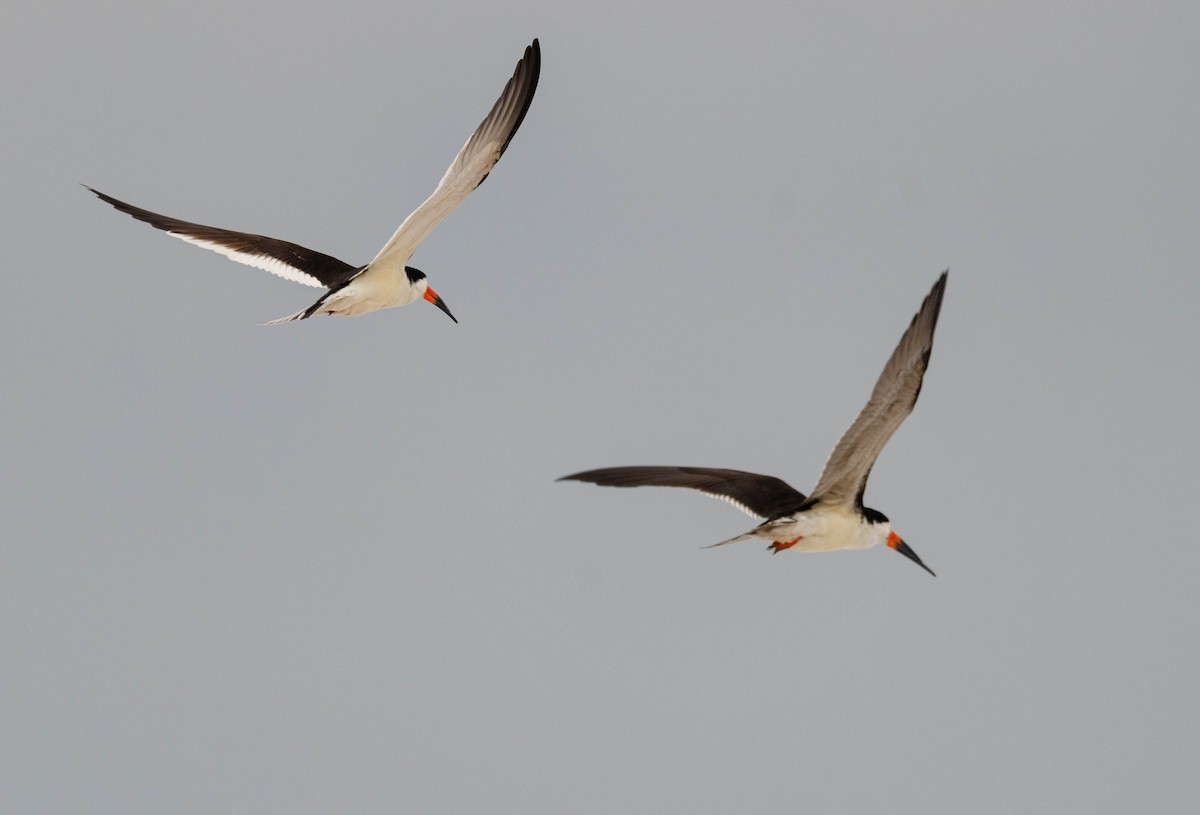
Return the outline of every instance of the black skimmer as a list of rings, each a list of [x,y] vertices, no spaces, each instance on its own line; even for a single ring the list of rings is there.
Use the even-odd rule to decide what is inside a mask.
[[[830,551],[842,549],[865,549],[883,543],[934,574],[892,529],[887,516],[862,504],[869,473],[884,446],[914,407],[931,354],[932,344],[948,274],[942,273],[887,362],[864,409],[833,450],[811,495],[806,496],[778,478],[736,470],[695,467],[637,466],[596,469],[559,478],[616,487],[659,486],[691,488],[729,502],[763,522],[751,531],[713,546],[760,538],[772,541],[769,547],[775,553],[793,547],[800,551]]]
[[[90,191],[117,209],[185,241],[216,251],[234,260],[302,284],[329,290],[312,306],[266,325],[304,319],[317,314],[356,316],[381,309],[405,306],[421,298],[438,307],[457,322],[443,300],[430,286],[424,272],[406,265],[415,250],[433,229],[485,180],[521,125],[537,88],[540,71],[540,45],[536,38],[525,52],[495,105],[456,156],[432,194],[407,218],[369,264],[356,267],[332,257],[283,240],[186,222],[137,208],[89,187]]]

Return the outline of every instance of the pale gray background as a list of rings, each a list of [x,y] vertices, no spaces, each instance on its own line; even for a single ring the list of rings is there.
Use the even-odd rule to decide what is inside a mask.
[[[307,10],[272,0],[201,4],[41,2],[7,6],[0,39],[4,147],[3,496],[0,811],[17,813],[638,812],[944,812],[1185,811],[1200,793],[1197,486],[1200,17],[1196,3],[940,4],[346,3]],[[702,551],[753,523],[724,504],[675,490],[618,491],[552,481],[578,469],[629,463],[708,464],[774,473],[807,491],[938,272],[952,273],[922,402],[880,459],[867,493],[940,577],[886,551],[772,557],[758,544]],[[542,85],[523,127],[491,179],[432,235],[415,256],[462,323],[427,307],[261,328],[319,294],[171,239],[97,202],[78,182],[169,215],[290,239],[362,264],[431,189],[536,35],[544,46]]]

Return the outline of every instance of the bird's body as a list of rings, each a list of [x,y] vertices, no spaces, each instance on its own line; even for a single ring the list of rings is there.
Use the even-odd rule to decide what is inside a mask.
[[[691,488],[728,501],[763,522],[751,530],[713,546],[719,546],[757,538],[770,541],[773,552],[791,549],[808,552],[865,549],[884,543],[933,573],[892,529],[889,519],[881,512],[864,506],[862,501],[868,476],[881,450],[915,405],[929,360],[947,277],[944,272],[922,305],[885,366],[865,407],[836,445],[812,493],[806,496],[778,478],[735,470],[699,467],[643,466],[605,468],[578,473],[561,478],[617,487],[662,486]]]
[[[424,273],[406,264],[429,233],[482,183],[498,161],[521,124],[533,98],[540,74],[540,45],[536,38],[526,51],[492,109],[459,152],[432,194],[407,218],[369,264],[356,267],[332,257],[286,241],[183,221],[138,208],[88,187],[93,193],[119,210],[183,240],[220,253],[236,261],[271,272],[285,279],[328,290],[308,308],[266,324],[278,324],[322,314],[334,316],[357,316],[374,311],[405,306],[424,298],[455,319],[440,296],[431,288]]]
[[[752,537],[771,541],[774,552],[789,548],[805,552],[825,552],[846,549],[866,549],[886,541],[890,526],[885,530],[876,522],[870,522],[855,507],[840,503],[823,503],[819,502],[787,515],[767,521],[742,535],[716,545],[743,541]]]
[[[406,306],[422,298],[428,287],[427,282],[423,292],[420,279],[414,283],[407,275],[390,268],[367,266],[348,283],[325,298],[319,312],[332,316],[357,316],[379,310]]]

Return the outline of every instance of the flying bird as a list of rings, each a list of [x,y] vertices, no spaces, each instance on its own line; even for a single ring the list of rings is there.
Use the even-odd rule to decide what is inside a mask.
[[[717,546],[758,538],[772,541],[768,548],[775,553],[791,548],[809,552],[869,548],[882,543],[934,574],[892,528],[887,516],[862,504],[869,473],[884,446],[914,407],[931,354],[932,343],[949,272],[942,273],[887,362],[865,407],[833,450],[811,494],[806,496],[778,478],[736,470],[699,467],[635,466],[595,469],[559,478],[615,487],[658,486],[690,488],[727,501],[754,517],[764,519],[757,528],[713,546]]]
[[[270,325],[308,318],[315,315],[357,316],[381,309],[405,306],[419,299],[427,300],[457,322],[442,298],[431,288],[424,272],[406,265],[419,244],[488,177],[523,121],[537,87],[540,71],[540,45],[537,38],[528,46],[496,103],[453,160],[435,190],[400,226],[369,264],[355,267],[336,258],[286,241],[183,221],[138,208],[89,187],[90,191],[117,209],[185,241],[220,253],[232,259],[292,281],[327,290],[311,307],[265,324]]]

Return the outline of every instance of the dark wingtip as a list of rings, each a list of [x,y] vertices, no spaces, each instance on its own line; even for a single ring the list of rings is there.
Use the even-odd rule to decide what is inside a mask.
[[[80,182],[82,186],[101,200],[122,211],[131,214],[124,208],[130,206],[98,190]]]

